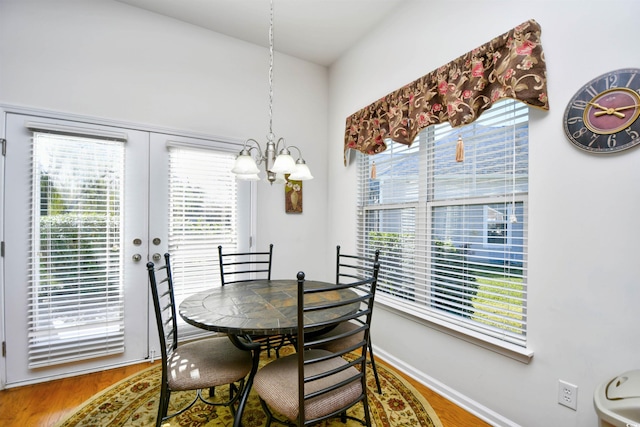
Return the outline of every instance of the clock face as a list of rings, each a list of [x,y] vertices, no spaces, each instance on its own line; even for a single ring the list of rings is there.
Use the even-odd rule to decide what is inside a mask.
[[[640,143],[640,87],[640,69],[620,69],[602,75],[592,80],[582,87],[571,99],[564,113],[564,129],[567,136],[574,145],[581,149],[596,153],[608,153],[615,152],[630,148]]]

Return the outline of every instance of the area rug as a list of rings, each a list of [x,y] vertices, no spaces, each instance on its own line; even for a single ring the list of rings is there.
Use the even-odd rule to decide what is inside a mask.
[[[123,380],[91,398],[66,419],[57,424],[56,427],[69,427],[82,426],[86,427],[155,426],[160,387],[161,367],[157,364]],[[399,375],[377,363],[383,394],[378,394],[372,370],[368,369],[367,387],[372,424],[377,427],[400,426],[413,426],[443,427],[434,411],[424,397],[410,384]],[[162,427],[229,427],[233,425],[233,416],[227,407],[212,407],[199,402],[187,411],[165,422]],[[243,427],[263,427],[266,423],[266,417],[259,402],[257,395],[252,389],[242,419]],[[192,399],[192,392],[176,392],[171,394],[170,412]],[[338,418],[318,425],[324,427],[339,426],[343,427],[362,426],[357,421],[348,420],[345,425]],[[362,419],[363,406],[359,404],[350,409],[349,414]],[[220,387],[216,389],[216,395],[228,396],[228,388]],[[261,366],[269,361],[266,357],[262,357]],[[288,349],[283,349],[286,355]]]

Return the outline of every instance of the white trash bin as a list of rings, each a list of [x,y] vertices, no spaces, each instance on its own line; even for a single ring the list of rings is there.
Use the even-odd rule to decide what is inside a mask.
[[[640,427],[640,370],[633,370],[624,373],[610,380],[606,381],[597,387],[594,393],[594,405],[599,418],[599,427]]]

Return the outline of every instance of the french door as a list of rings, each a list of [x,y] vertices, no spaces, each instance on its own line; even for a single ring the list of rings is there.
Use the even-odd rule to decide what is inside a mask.
[[[200,286],[215,286],[217,279],[215,249],[218,243],[241,247],[248,245],[251,228],[250,187],[240,187],[233,181],[226,182],[235,198],[221,208],[220,199],[229,202],[217,186],[206,188],[207,177],[195,174],[195,159],[210,159],[212,169],[232,156],[233,144],[32,115],[8,113],[6,117],[6,146],[4,192],[4,316],[6,353],[4,383],[13,386],[102,369],[158,357],[157,334],[150,302],[146,263],[159,259],[168,250],[183,287],[178,293],[194,292]],[[228,225],[220,235],[207,230],[221,230],[220,223]],[[183,325],[185,334],[196,333]],[[221,182],[211,176],[208,181]],[[209,173],[203,166],[201,174]]]

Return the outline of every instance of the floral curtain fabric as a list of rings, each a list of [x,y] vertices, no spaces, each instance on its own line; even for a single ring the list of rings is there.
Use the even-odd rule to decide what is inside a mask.
[[[386,150],[385,139],[389,138],[397,142],[410,145],[421,130],[431,125],[447,122],[454,128],[471,123],[495,102],[505,98],[513,98],[534,107],[548,110],[545,58],[540,41],[541,29],[537,21],[529,20],[500,36],[380,99],[347,118],[345,131],[344,160],[346,166],[346,154],[349,149],[355,149],[367,154],[375,154]]]

